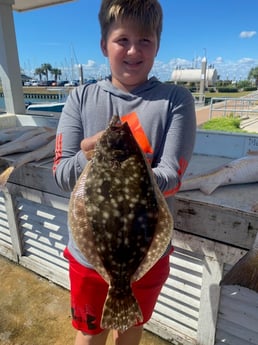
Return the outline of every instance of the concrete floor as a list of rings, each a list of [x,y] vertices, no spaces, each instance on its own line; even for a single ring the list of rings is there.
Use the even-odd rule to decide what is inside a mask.
[[[21,266],[14,263],[5,258],[0,255],[0,345],[44,345],[48,344],[55,345],[73,345],[76,331],[72,328],[71,324],[69,298],[69,291],[61,287],[54,284]],[[140,345],[168,345],[169,343],[156,336],[149,332],[145,331]],[[106,345],[112,345],[111,336]]]

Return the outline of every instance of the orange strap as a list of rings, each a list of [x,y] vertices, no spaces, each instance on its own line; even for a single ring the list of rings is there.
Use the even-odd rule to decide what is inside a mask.
[[[61,159],[62,153],[62,133],[59,133],[56,138],[55,151],[55,155],[53,167],[52,168],[54,174],[59,163]]]
[[[180,158],[179,163],[179,168],[177,172],[179,178],[179,182],[178,183],[173,189],[169,190],[168,190],[164,192],[163,193],[165,197],[168,197],[177,193],[179,190],[181,186],[181,183],[182,177],[188,165],[187,161],[183,158]]]
[[[145,133],[141,125],[137,115],[136,112],[132,112],[121,117],[121,121],[123,122],[127,122],[138,144],[145,153],[153,153],[153,150]]]

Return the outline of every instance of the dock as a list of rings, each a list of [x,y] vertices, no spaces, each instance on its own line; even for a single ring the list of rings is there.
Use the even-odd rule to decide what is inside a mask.
[[[246,344],[258,344],[258,317],[257,313],[258,303],[258,293],[238,286],[226,286],[220,287],[219,283],[223,276],[251,247],[258,230],[258,214],[252,211],[253,204],[257,203],[258,183],[253,184],[221,187],[209,196],[204,195],[200,191],[180,192],[176,195],[175,206],[175,227],[173,239],[174,251],[170,258],[171,273],[162,290],[152,317],[145,328],[161,337],[166,341],[177,342],[183,345],[195,345]],[[0,193],[0,254],[12,261],[69,290],[68,265],[62,254],[67,242],[67,209],[70,195],[59,190],[53,179],[52,170],[52,158],[43,161],[29,163],[14,172],[6,186]],[[216,133],[198,130],[194,154],[186,173],[204,171],[244,155],[249,150],[254,150],[258,145],[258,134],[240,134]],[[17,115],[11,120],[22,125],[34,124],[55,126],[57,119],[38,116]],[[15,158],[9,156],[10,162]]]

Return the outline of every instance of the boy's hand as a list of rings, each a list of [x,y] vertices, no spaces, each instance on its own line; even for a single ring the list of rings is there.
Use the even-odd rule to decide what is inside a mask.
[[[81,142],[81,149],[84,153],[86,157],[88,160],[91,159],[97,140],[100,138],[104,131],[101,131],[92,136],[84,139]]]

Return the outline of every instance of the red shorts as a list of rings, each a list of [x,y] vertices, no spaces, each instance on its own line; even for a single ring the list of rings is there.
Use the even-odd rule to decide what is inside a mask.
[[[71,299],[72,321],[73,326],[77,329],[91,335],[99,334],[103,330],[100,326],[103,308],[106,298],[108,290],[108,285],[104,279],[94,270],[86,267],[77,262],[66,248],[64,252],[64,257],[69,260],[69,269],[70,281]],[[132,284],[132,289],[135,296],[141,309],[143,317],[143,321],[136,326],[146,323],[150,319],[158,297],[163,285],[168,277],[170,269],[169,260],[169,255],[167,255],[162,258],[139,280]]]

